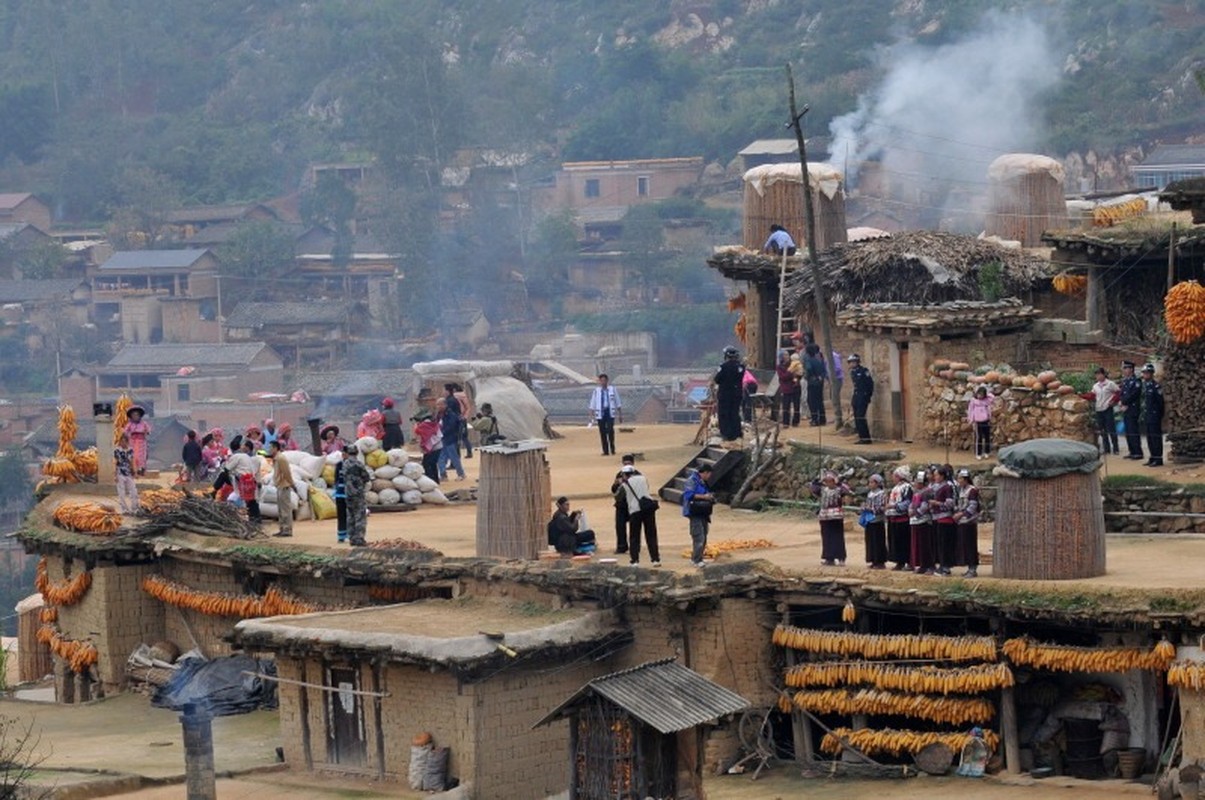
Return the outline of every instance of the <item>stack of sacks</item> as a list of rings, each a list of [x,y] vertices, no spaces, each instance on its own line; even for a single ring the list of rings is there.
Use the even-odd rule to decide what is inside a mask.
[[[424,503],[443,505],[449,501],[438,488],[438,484],[425,476],[420,465],[410,460],[409,454],[403,449],[382,450],[379,441],[372,437],[363,437],[354,442],[373,478],[366,494],[368,506],[418,505]],[[333,465],[330,476],[333,482]]]

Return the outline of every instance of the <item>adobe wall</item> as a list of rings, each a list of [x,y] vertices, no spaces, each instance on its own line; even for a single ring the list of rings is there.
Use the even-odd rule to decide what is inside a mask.
[[[92,568],[92,585],[76,605],[58,607],[58,626],[62,637],[73,640],[91,640],[98,650],[98,660],[95,671],[105,693],[117,692],[125,683],[125,666],[129,655],[141,642],[152,643],[161,639],[164,626],[163,606],[143,593],[140,587],[141,580],[150,571],[146,565],[131,565],[122,567],[106,566]],[[52,584],[58,584],[78,574],[85,567],[81,561],[75,560],[68,569],[60,556],[46,556],[47,572]]]

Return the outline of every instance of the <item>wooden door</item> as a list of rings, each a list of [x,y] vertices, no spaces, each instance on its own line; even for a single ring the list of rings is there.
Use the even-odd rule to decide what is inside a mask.
[[[328,674],[328,685],[333,691],[326,692],[328,708],[328,754],[330,762],[344,765],[363,766],[366,760],[366,744],[363,697],[357,693],[360,689],[359,670],[347,667],[330,667]]]
[[[912,441],[910,411],[910,395],[912,391],[910,384],[909,357],[908,342],[900,342],[897,348],[899,361],[901,420],[901,438],[905,441]]]

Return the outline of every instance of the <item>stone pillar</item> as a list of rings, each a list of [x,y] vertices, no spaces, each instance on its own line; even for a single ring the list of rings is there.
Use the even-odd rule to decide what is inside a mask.
[[[212,718],[207,712],[192,704],[185,704],[180,719],[182,726],[186,774],[187,800],[216,800],[216,780],[213,751]]]
[[[95,422],[98,470],[97,480],[98,484],[115,485],[115,465],[113,459],[113,434],[114,426],[112,416],[107,414],[94,417]]]

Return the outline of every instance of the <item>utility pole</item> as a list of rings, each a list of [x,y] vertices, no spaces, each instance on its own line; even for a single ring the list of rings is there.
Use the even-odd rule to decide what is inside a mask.
[[[785,126],[795,131],[801,167],[806,223],[808,259],[813,286],[813,292],[817,317],[820,323],[824,364],[832,364],[833,352],[830,320],[817,258],[817,249],[815,229],[815,217],[806,152],[805,138],[802,128],[802,119],[810,107],[805,105],[802,111],[797,111],[795,87],[791,65],[787,63],[786,68],[789,90],[790,121]],[[840,428],[843,422],[838,389],[833,375],[834,365],[829,376],[830,395],[836,428]]]

